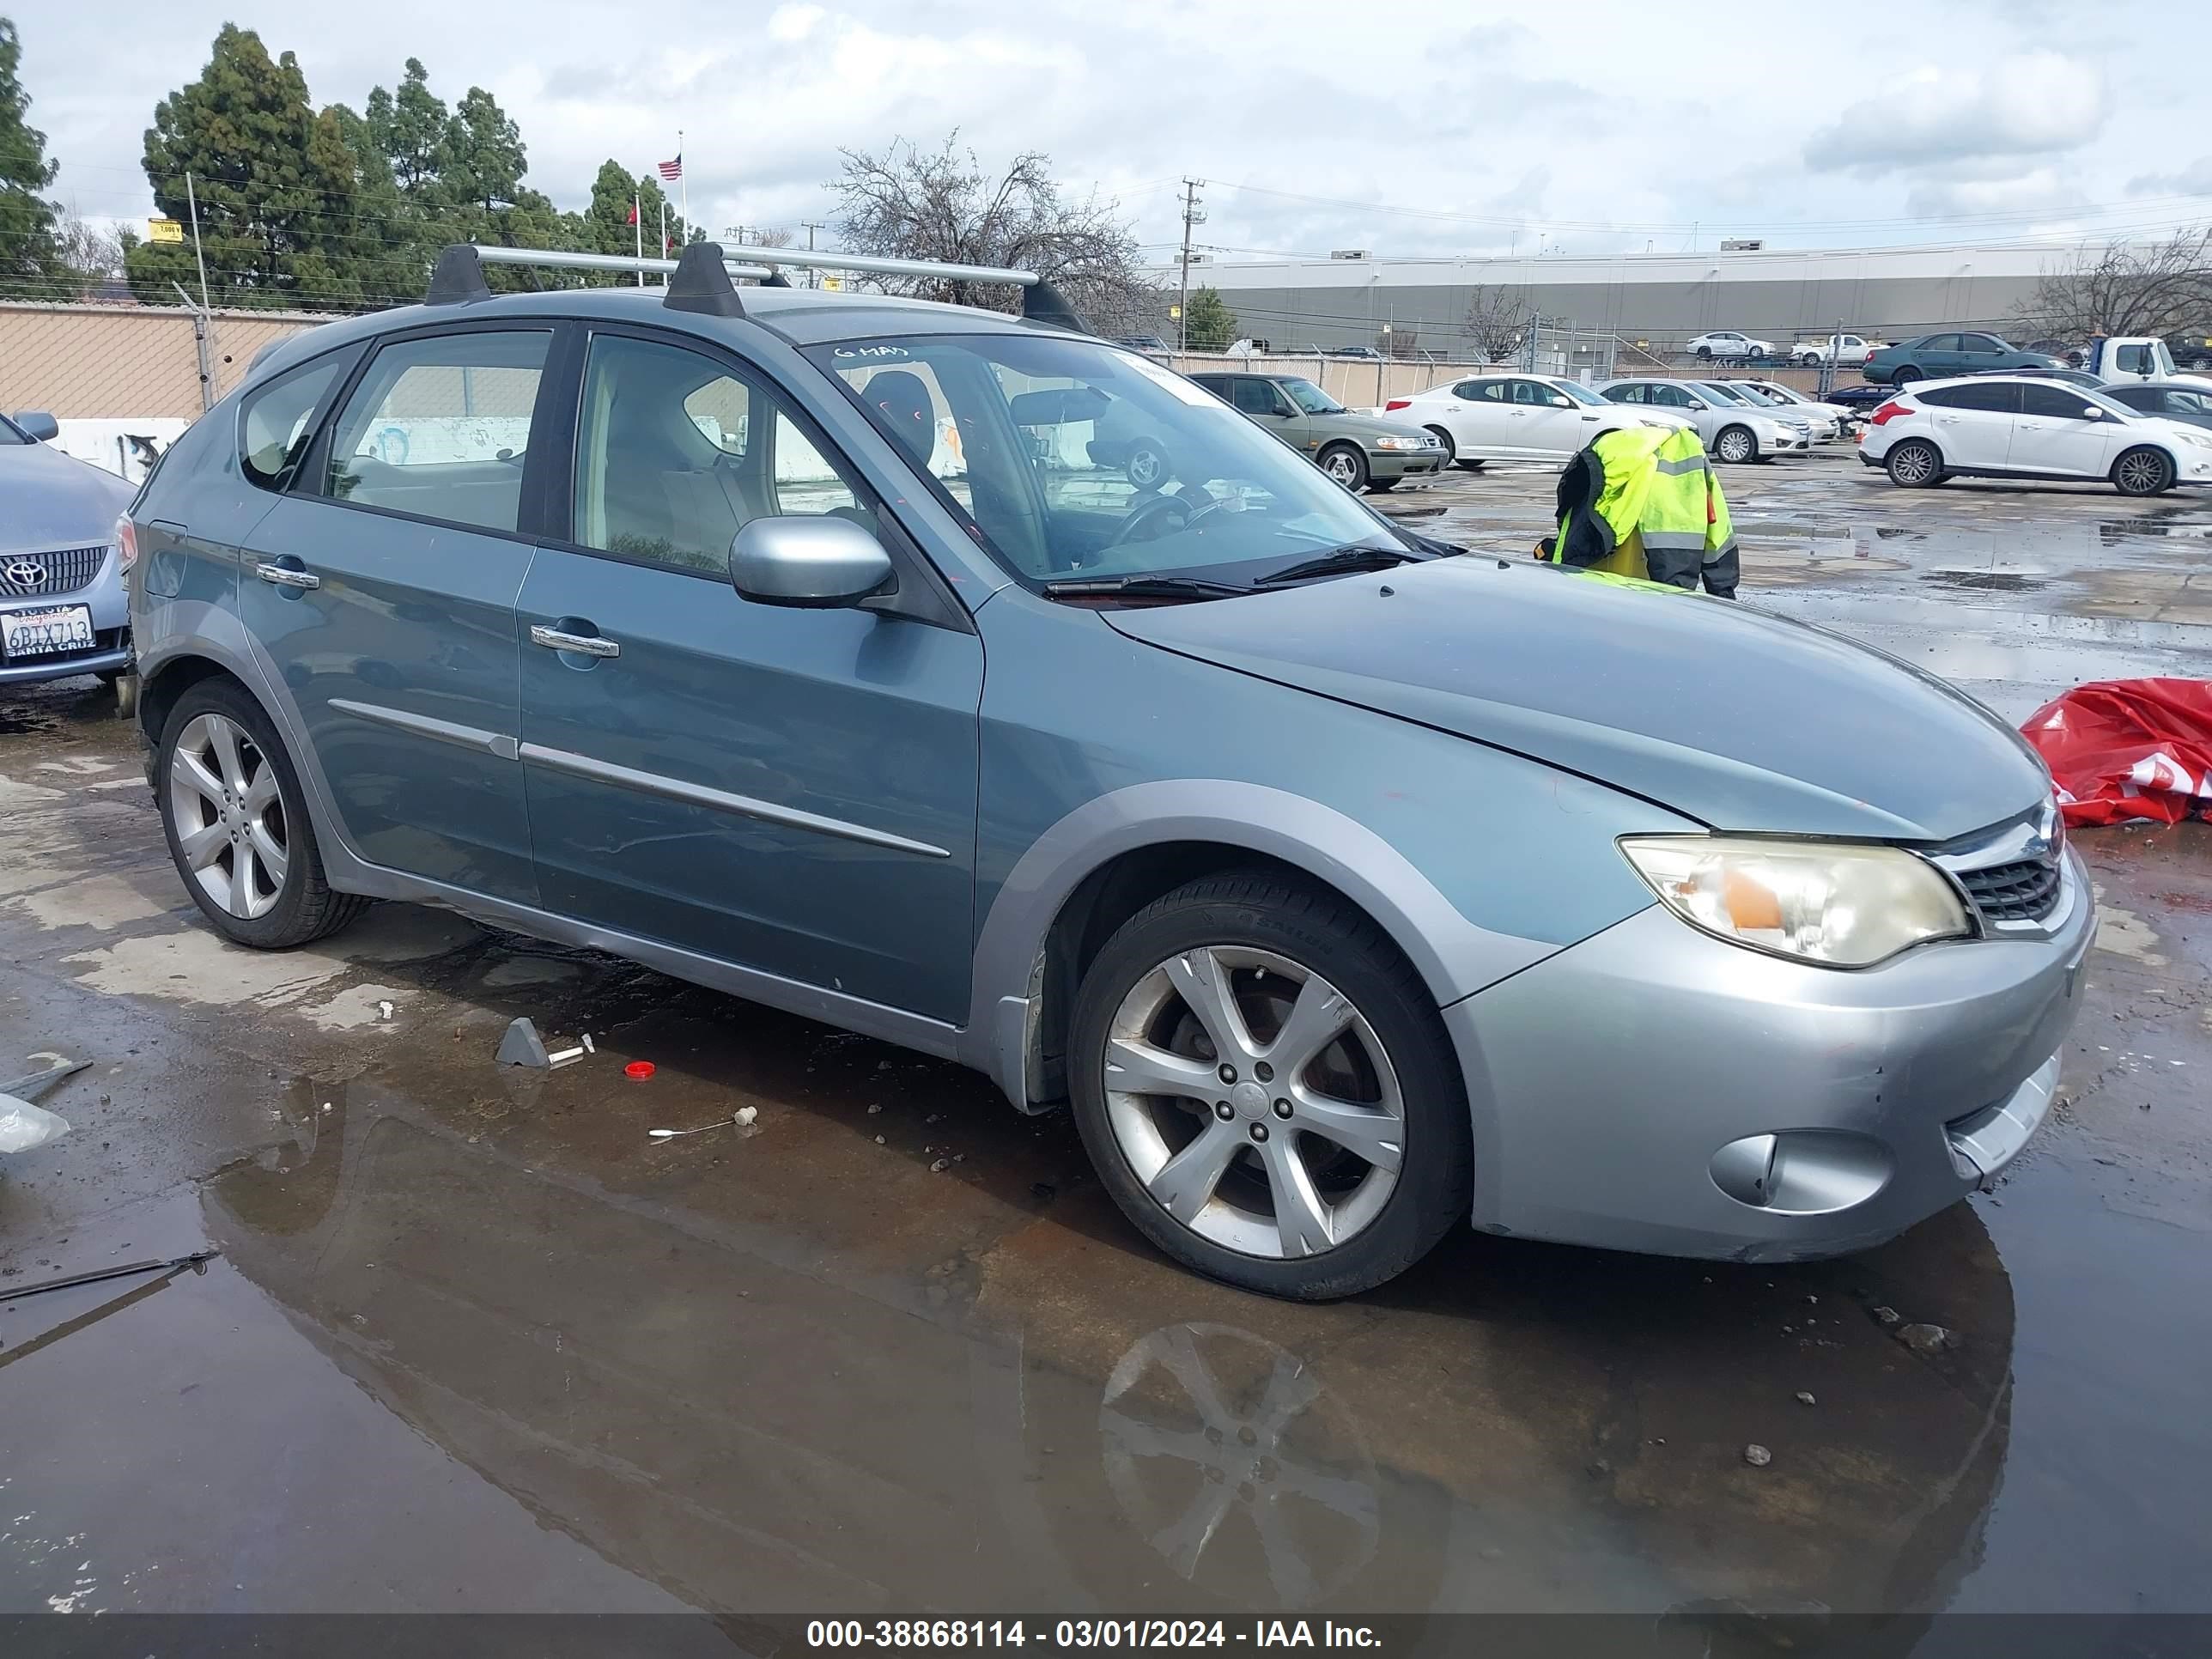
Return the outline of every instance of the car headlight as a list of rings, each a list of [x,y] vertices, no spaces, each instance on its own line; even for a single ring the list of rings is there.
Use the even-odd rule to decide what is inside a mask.
[[[1772,954],[1840,969],[1871,966],[1924,940],[1970,936],[1973,929],[1957,891],[1934,865],[1905,849],[1866,844],[1698,836],[1625,837],[1619,843],[1624,854],[1668,907],[1696,927],[1722,939]]]
[[[2201,432],[2185,430],[2176,434],[2180,441],[2199,449],[2212,449],[2212,438]]]
[[[1376,447],[1385,450],[1419,450],[1429,446],[1430,441],[1425,434],[1404,434],[1406,435],[1384,436],[1376,441]]]

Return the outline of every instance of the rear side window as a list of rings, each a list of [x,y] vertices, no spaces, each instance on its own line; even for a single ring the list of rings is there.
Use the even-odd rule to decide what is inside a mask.
[[[281,374],[249,395],[241,403],[239,433],[239,456],[241,470],[249,481],[265,489],[281,490],[303,453],[313,431],[315,415],[337,381],[348,354],[334,354]]]
[[[320,493],[337,500],[486,530],[513,532],[519,529],[521,482],[537,398],[551,336],[534,331],[472,331],[398,342],[380,349],[348,399],[334,431]]]
[[[1948,408],[2007,414],[2019,413],[2021,386],[2010,383],[1985,385],[1966,385],[1933,390],[1916,394],[1922,404]]]
[[[1631,385],[1609,388],[1603,394],[1608,400],[1626,404],[1645,404],[1650,401],[1649,388],[1641,385]]]

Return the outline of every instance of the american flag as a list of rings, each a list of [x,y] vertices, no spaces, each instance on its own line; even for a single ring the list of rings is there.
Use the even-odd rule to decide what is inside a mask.
[[[665,180],[674,181],[681,179],[684,172],[680,153],[676,158],[658,162],[658,169],[660,175]]]

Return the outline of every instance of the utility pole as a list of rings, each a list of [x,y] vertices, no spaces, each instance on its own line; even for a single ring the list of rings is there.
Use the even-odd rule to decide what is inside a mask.
[[[810,252],[816,250],[815,233],[817,229],[826,228],[824,222],[802,222],[802,226],[807,232],[807,247]],[[820,274],[817,269],[810,268],[808,274],[808,287],[818,289],[820,283]]]
[[[1188,351],[1190,245],[1194,225],[1205,222],[1206,215],[1200,209],[1197,191],[1204,180],[1185,178],[1179,289],[1178,317],[1178,351]]]
[[[210,301],[199,224],[197,214],[196,193],[192,174],[188,171],[185,176],[187,185],[188,207],[198,269],[203,312],[211,310]]]

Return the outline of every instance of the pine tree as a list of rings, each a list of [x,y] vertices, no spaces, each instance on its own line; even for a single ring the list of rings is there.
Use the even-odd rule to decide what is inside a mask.
[[[54,179],[58,166],[46,158],[44,133],[28,126],[26,117],[30,100],[16,78],[21,53],[19,34],[11,19],[0,15],[0,298],[75,298],[71,277],[56,237],[56,207],[40,194]]]
[[[303,73],[291,52],[272,60],[257,33],[226,23],[217,35],[203,76],[162,100],[145,136],[144,167],[160,213],[179,222],[188,219],[186,174],[193,179],[210,298],[218,305],[343,307],[360,303],[364,287],[353,237],[357,170],[343,119],[313,113]],[[152,302],[173,301],[174,283],[196,294],[192,247],[185,244],[145,244],[131,251],[128,270],[134,291]]]
[[[1185,321],[1185,337],[1190,349],[1218,352],[1227,347],[1234,338],[1237,325],[1236,316],[1213,286],[1203,286],[1190,292]]]

